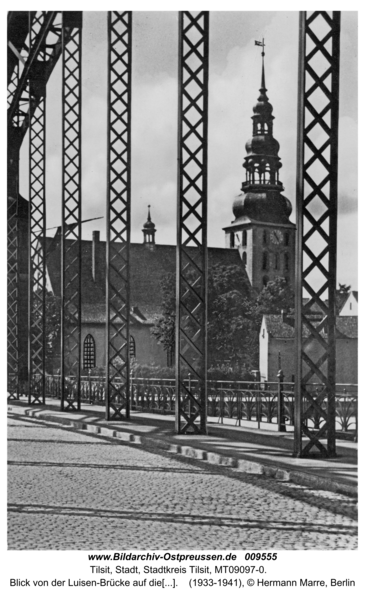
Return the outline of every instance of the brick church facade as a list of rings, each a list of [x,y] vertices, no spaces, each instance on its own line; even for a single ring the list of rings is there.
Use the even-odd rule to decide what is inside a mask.
[[[130,244],[130,303],[131,307],[130,318],[130,354],[140,364],[153,364],[163,366],[172,366],[172,359],[151,333],[151,328],[162,315],[161,308],[163,299],[161,283],[164,276],[176,273],[176,246],[157,244],[143,231],[143,242]],[[82,240],[82,301],[81,318],[82,324],[81,337],[82,349],[82,369],[105,367],[105,319],[106,313],[105,286],[106,242],[100,240],[99,231],[94,231],[92,241]],[[61,292],[61,271],[60,256],[61,243],[60,230],[54,238],[46,238],[47,268],[47,289],[58,297]],[[209,248],[208,256],[210,265],[234,265],[243,266],[237,249]],[[55,357],[55,368],[59,358]]]

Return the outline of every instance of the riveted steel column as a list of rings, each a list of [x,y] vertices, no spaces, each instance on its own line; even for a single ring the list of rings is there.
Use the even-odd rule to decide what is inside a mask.
[[[33,404],[45,402],[45,311],[46,269],[44,251],[44,243],[46,223],[45,188],[45,141],[46,133],[45,126],[46,92],[45,71],[44,66],[47,58],[45,43],[39,48],[37,59],[30,70],[29,93],[29,217],[28,240],[29,244],[28,287],[28,403]],[[45,12],[37,12],[30,24],[30,42],[31,46],[45,19]],[[32,104],[37,105],[33,111]]]
[[[208,125],[208,76],[209,54],[209,12],[179,12],[179,87],[178,132],[178,186],[177,209],[177,265],[176,350],[176,431],[180,433],[207,434],[207,147]],[[188,386],[186,374],[191,373],[192,383]]]
[[[62,27],[62,52],[63,56],[62,75],[62,128],[63,144],[62,217],[61,263],[61,410],[80,410],[81,325],[81,70],[82,48],[82,12],[64,12]]]
[[[339,72],[340,48],[340,12],[303,12],[300,16],[299,80],[298,111],[297,213],[296,328],[297,369],[296,378],[295,456],[309,456],[315,453],[325,457],[332,457],[336,455],[335,438],[336,333],[336,277],[338,142]],[[312,317],[313,308],[323,313],[323,318],[318,321]],[[321,425],[315,430],[312,425],[317,422]],[[303,302],[303,293],[310,300]]]
[[[8,370],[7,377],[8,400],[15,400],[18,396],[18,375],[19,371],[18,342],[18,277],[19,273],[18,254],[18,192],[19,170],[19,150],[15,144],[13,146],[10,131],[9,133],[8,156],[8,213],[7,218],[8,222],[7,241],[8,245],[7,254],[7,293],[8,297],[7,310],[7,366]]]
[[[8,198],[7,215],[7,372],[7,380],[8,400],[11,401],[18,398],[19,394],[19,305],[19,223],[18,206],[19,184],[19,157],[21,142],[19,132],[21,124],[20,114],[10,115],[11,109],[19,84],[22,63],[18,57],[8,83],[8,143],[7,194]],[[27,16],[24,23],[25,32],[24,37],[28,31],[29,21]]]
[[[130,197],[131,175],[131,75],[132,53],[132,15],[131,11],[121,12],[110,11],[108,15],[108,138],[107,161],[107,242],[106,309],[106,420],[119,420],[128,419],[130,415],[129,364],[130,277]]]

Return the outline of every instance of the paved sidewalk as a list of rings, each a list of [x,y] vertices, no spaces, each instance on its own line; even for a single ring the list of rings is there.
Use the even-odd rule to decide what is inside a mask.
[[[127,442],[148,446],[155,445],[168,451],[200,460],[204,460],[227,467],[312,487],[347,494],[353,496],[357,496],[357,444],[341,440],[337,441],[337,458],[329,460],[315,459],[297,459],[292,456],[293,440],[293,433],[279,433],[272,430],[254,429],[252,425],[258,425],[244,422],[244,426],[236,427],[232,424],[209,423],[209,436],[179,435],[174,434],[174,416],[168,415],[132,412],[131,420],[120,422],[106,421],[104,407],[82,404],[82,412],[59,412],[60,401],[52,398],[47,400],[46,405],[28,405],[25,400],[10,404],[8,410],[15,414],[21,414],[66,426],[82,429],[101,436],[112,437]]]

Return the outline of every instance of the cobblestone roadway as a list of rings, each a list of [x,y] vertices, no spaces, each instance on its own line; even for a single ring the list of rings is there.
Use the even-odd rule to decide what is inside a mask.
[[[353,499],[333,493],[314,491],[301,487],[235,471],[157,451],[149,452],[132,445],[122,444],[67,429],[11,417],[9,433],[9,549],[193,549],[353,549],[357,547],[356,526],[356,507]]]

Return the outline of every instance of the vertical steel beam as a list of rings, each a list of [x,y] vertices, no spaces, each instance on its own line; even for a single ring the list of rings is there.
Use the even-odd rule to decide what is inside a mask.
[[[8,370],[7,377],[8,400],[12,400],[17,399],[18,395],[19,356],[18,347],[18,277],[19,273],[18,254],[18,192],[19,170],[19,149],[12,138],[13,134],[9,131],[8,158],[8,212],[7,216],[8,224],[7,238],[8,236],[7,263],[7,293],[8,297],[7,316],[7,366]]]
[[[61,256],[61,410],[80,410],[81,325],[81,74],[82,52],[82,12],[63,12],[62,35],[62,136],[63,140],[62,221]]]
[[[21,143],[19,133],[20,120],[17,114],[8,119],[8,146],[7,193],[8,199],[7,222],[7,347],[7,378],[8,400],[10,401],[18,398],[19,394],[19,314],[19,224],[18,206],[19,184],[19,156]],[[11,75],[8,87],[8,112],[10,109],[19,84],[21,63],[19,58]],[[26,30],[30,24],[28,19]]]
[[[130,375],[129,340],[130,300],[130,198],[131,176],[131,76],[132,54],[132,15],[130,11],[122,12],[110,11],[108,15],[108,136],[107,159],[107,244],[106,307],[106,420],[128,419],[130,415],[129,380]]]
[[[177,433],[207,434],[207,151],[208,129],[208,77],[209,55],[209,13],[205,11],[195,13],[184,11],[179,14],[179,82],[178,135],[178,173],[177,228],[176,359],[176,409],[175,422]],[[190,386],[186,384],[186,373],[191,373],[194,384]]]
[[[337,219],[338,139],[340,33],[340,12],[302,12],[300,18],[298,120],[297,199],[296,339],[297,359],[296,381],[295,456],[310,456],[314,451],[325,457],[332,457],[336,455],[335,434],[336,337],[336,267]],[[323,313],[323,319],[316,322],[311,314],[313,307]],[[319,428],[315,430],[308,425],[312,423],[319,423]],[[303,302],[303,292],[309,301]],[[315,346],[318,354],[312,353]]]
[[[44,66],[47,59],[45,44],[42,45],[29,75],[29,170],[29,202],[28,241],[29,245],[28,260],[28,400],[29,404],[45,403],[45,299],[46,285],[46,269],[44,251],[44,243],[46,223],[45,188],[45,140],[46,136],[45,123],[46,97],[46,87]],[[30,16],[30,47],[45,19],[45,12],[37,12],[32,20]],[[37,105],[33,111],[32,104]]]

